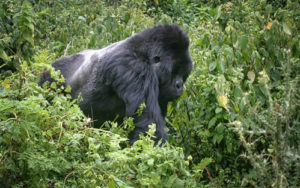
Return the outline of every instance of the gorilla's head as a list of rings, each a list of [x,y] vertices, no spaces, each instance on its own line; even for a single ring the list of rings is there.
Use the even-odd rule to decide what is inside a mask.
[[[176,25],[168,25],[160,25],[153,28],[148,29],[144,31],[139,34],[143,40],[144,46],[145,48],[139,50],[149,53],[143,55],[148,59],[150,64],[154,69],[157,77],[159,81],[159,97],[160,101],[168,102],[176,99],[181,96],[183,89],[183,84],[192,70],[193,63],[189,54],[189,40],[187,35],[181,28]]]

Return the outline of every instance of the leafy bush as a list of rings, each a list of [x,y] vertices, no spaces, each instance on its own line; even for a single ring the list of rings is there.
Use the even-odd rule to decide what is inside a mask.
[[[299,166],[296,162],[299,158],[299,128],[299,75],[299,34],[299,30],[294,23],[300,20],[294,16],[299,5],[291,2],[285,7],[291,11],[279,9],[273,12],[271,5],[267,5],[263,2],[254,1],[242,3],[227,3],[222,6],[221,15],[217,20],[194,28],[197,32],[192,34],[191,38],[193,42],[192,53],[196,66],[193,74],[186,85],[187,89],[183,99],[169,109],[171,116],[170,123],[174,128],[173,132],[180,132],[174,136],[173,142],[184,147],[186,153],[192,155],[195,161],[204,157],[213,157],[213,162],[209,168],[213,176],[217,176],[216,183],[222,186],[246,186],[250,185],[259,186],[269,185],[276,186],[294,186],[300,184],[294,178],[298,173]]]
[[[57,1],[48,0],[44,1],[30,0],[24,1],[11,0],[0,2],[0,177],[0,187],[95,187],[99,186],[120,187],[298,187],[300,172],[299,160],[300,78],[300,22],[299,4],[295,1],[161,1],[157,0],[149,1],[95,1],[79,0]],[[87,48],[101,48],[113,42],[121,40],[158,23],[178,23],[189,33],[191,44],[191,53],[194,63],[193,72],[185,84],[186,88],[182,97],[176,102],[169,105],[167,121],[169,129],[170,143],[160,147],[154,146],[151,140],[155,127],[151,128],[148,134],[132,146],[127,143],[128,132],[134,127],[132,118],[125,119],[122,125],[107,121],[100,129],[93,129],[91,120],[84,117],[77,104],[77,100],[72,100],[68,93],[69,87],[63,94],[59,84],[51,84],[42,88],[36,85],[40,72],[58,57],[71,54]],[[51,70],[56,79],[63,81],[58,72]]]
[[[132,146],[128,147],[127,136],[133,121],[128,119],[123,126],[122,132],[115,122],[110,124],[110,130],[105,129],[105,126],[99,129],[95,129],[91,127],[92,122],[84,117],[76,102],[71,99],[70,95],[61,95],[61,89],[52,84],[50,90],[46,90],[36,85],[38,79],[35,75],[37,70],[45,66],[44,62],[49,62],[48,53],[44,50],[43,53],[35,58],[37,66],[28,66],[25,61],[21,67],[25,77],[21,89],[19,88],[20,84],[18,79],[20,75],[14,74],[2,81],[3,89],[0,96],[1,125],[0,130],[1,165],[0,170],[0,182],[2,186],[29,187],[33,185],[38,187],[51,186],[57,187],[68,186],[96,187],[96,185],[106,185],[110,187],[127,186],[158,186],[165,184],[171,187],[196,186],[197,182],[194,176],[201,176],[205,165],[209,162],[203,161],[201,166],[195,169],[197,173],[192,174],[188,168],[189,160],[184,157],[183,149],[166,144],[162,147],[154,146],[154,141],[150,140],[155,134],[155,126],[152,125],[147,136],[143,137]]]

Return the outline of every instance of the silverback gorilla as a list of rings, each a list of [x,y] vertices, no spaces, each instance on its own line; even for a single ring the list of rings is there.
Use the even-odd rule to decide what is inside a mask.
[[[83,99],[79,105],[85,115],[93,118],[96,122],[95,124],[99,125],[108,120],[113,120],[117,115],[122,119],[126,116],[131,116],[135,117],[135,129],[130,135],[130,144],[139,139],[139,134],[147,131],[150,124],[156,123],[156,142],[160,140],[164,143],[167,139],[164,117],[166,115],[168,102],[176,99],[181,96],[183,89],[183,84],[191,71],[193,65],[189,53],[189,40],[187,34],[176,25],[170,24],[161,25],[145,30],[126,39],[112,44],[99,50],[85,50],[67,57],[60,58],[51,65],[57,70],[60,70],[65,79],[65,86],[70,85],[72,90],[70,95],[76,99],[80,94]],[[53,81],[49,73],[45,72],[41,75],[39,84],[41,85],[46,81]],[[136,117],[135,112],[141,103],[147,104],[141,115]]]

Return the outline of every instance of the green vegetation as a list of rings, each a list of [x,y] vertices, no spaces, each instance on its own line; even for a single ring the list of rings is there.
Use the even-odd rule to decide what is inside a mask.
[[[276,1],[210,1],[182,0],[154,1],[128,0],[108,1],[68,0],[64,1],[46,0],[10,0],[0,1],[0,187],[193,187],[300,187],[300,181],[300,6],[298,0]],[[50,69],[50,65],[56,58],[74,53],[87,48],[101,48],[109,44],[123,39],[159,23],[176,23],[188,32],[191,42],[190,52],[194,63],[194,69],[186,84],[186,90],[179,100],[169,105],[167,121],[169,129],[170,142],[162,147],[155,147],[150,138],[156,129],[153,124],[147,135],[130,147],[126,138],[134,126],[131,118],[126,119],[121,126],[109,121],[99,129],[93,129],[91,120],[84,117],[77,104],[77,100],[72,100],[69,94],[62,94],[62,89],[53,83],[49,89],[37,86],[40,72],[46,67]],[[59,73],[53,75],[58,79]]]

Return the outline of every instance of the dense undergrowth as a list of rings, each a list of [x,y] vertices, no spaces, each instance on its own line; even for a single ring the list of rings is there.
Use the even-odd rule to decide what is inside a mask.
[[[0,187],[298,187],[300,174],[300,56],[300,5],[298,1],[196,1],[192,0],[164,1],[155,0],[151,1],[100,1],[74,0],[62,1],[44,0],[30,0],[24,1],[11,0],[0,3]],[[176,23],[188,32],[191,42],[190,51],[194,64],[193,72],[185,84],[186,90],[179,100],[169,105],[167,121],[169,129],[169,144],[156,148],[150,138],[156,127],[152,125],[148,135],[130,147],[127,140],[128,133],[134,126],[131,118],[125,119],[122,125],[111,122],[102,125],[100,129],[92,129],[93,122],[84,116],[77,105],[77,100],[72,100],[68,93],[69,88],[62,94],[61,88],[54,84],[47,88],[37,86],[40,72],[58,57],[71,54],[87,48],[101,48],[109,44],[123,39],[159,23]],[[59,78],[59,72],[54,77]]]

